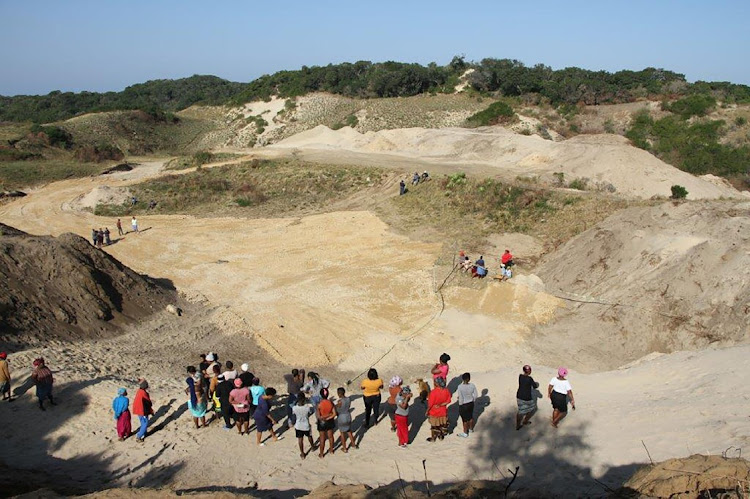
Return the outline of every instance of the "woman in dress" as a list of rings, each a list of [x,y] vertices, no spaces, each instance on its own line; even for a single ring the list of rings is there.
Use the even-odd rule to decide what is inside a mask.
[[[516,417],[516,430],[520,430],[522,426],[530,424],[530,420],[537,409],[537,402],[534,390],[539,387],[539,383],[535,382],[531,376],[532,368],[528,365],[524,365],[522,374],[519,374],[517,396],[518,411]]]
[[[116,423],[116,429],[119,441],[123,441],[131,435],[131,415],[129,409],[129,400],[127,397],[127,390],[124,388],[119,388],[117,397],[114,398],[112,406]]]
[[[345,388],[339,387],[337,390],[338,400],[335,405],[338,416],[336,421],[340,436],[341,447],[343,452],[347,453],[350,447],[359,448],[355,443],[354,436],[351,427],[352,420],[351,415],[350,404],[351,402],[348,396],[346,396]],[[347,448],[347,438],[349,441],[349,445]]]
[[[558,376],[551,379],[548,389],[548,395],[551,400],[553,408],[553,414],[551,423],[553,427],[557,428],[559,423],[567,414],[567,403],[569,398],[573,411],[576,407],[571,384],[566,378],[568,374],[568,369],[561,366],[558,370]]]

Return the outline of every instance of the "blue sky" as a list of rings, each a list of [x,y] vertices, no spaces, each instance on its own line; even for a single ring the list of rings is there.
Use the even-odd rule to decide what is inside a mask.
[[[689,81],[714,80],[750,84],[750,27],[750,0],[614,1],[437,1],[275,1],[69,0],[0,0],[0,95],[43,94],[51,91],[116,90],[151,79],[184,77],[196,74],[211,74],[236,81],[247,81],[278,70],[356,60],[448,63],[454,54],[464,54],[469,61],[487,57],[519,59],[527,64],[544,63],[557,69],[569,66],[610,70],[661,67],[685,74]]]

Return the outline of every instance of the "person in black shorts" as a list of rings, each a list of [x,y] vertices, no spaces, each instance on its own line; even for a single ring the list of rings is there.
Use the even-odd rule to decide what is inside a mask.
[[[459,437],[466,438],[474,431],[474,414],[475,402],[478,397],[478,393],[475,385],[469,381],[472,379],[469,372],[462,374],[462,383],[456,390],[459,407],[459,412],[463,425],[463,432],[458,434]]]
[[[567,414],[567,404],[569,399],[573,410],[576,409],[574,397],[571,384],[567,379],[568,369],[561,366],[558,370],[558,376],[551,379],[548,388],[548,395],[551,400],[553,408],[553,413],[551,425],[557,429],[559,423]]]

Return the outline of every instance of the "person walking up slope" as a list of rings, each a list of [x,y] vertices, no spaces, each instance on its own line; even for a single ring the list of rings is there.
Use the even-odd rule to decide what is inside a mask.
[[[474,412],[475,402],[478,397],[478,393],[475,385],[469,381],[472,379],[469,372],[462,374],[462,384],[456,389],[459,407],[459,412],[463,425],[463,432],[456,436],[464,438],[469,437],[469,433],[473,433],[474,429]]]
[[[43,404],[44,400],[48,399],[51,405],[56,405],[53,399],[52,390],[54,379],[51,371],[45,364],[44,359],[40,357],[32,362],[34,367],[31,376],[36,386],[36,393],[39,403],[40,410],[46,410]]]
[[[118,388],[118,395],[113,400],[112,406],[116,423],[116,429],[119,441],[123,441],[131,435],[131,415],[129,409],[129,401],[127,397],[127,390],[124,388]]]
[[[568,398],[574,411],[576,408],[571,384],[566,378],[568,374],[568,369],[561,366],[558,370],[558,376],[551,379],[548,388],[548,395],[551,400],[553,408],[553,413],[551,425],[557,429],[559,423],[567,414],[567,404]]]
[[[138,416],[140,424],[139,430],[136,436],[136,441],[143,444],[147,432],[149,417],[154,414],[152,401],[148,392],[149,384],[144,378],[140,382],[138,391],[136,393],[133,406],[133,413]]]

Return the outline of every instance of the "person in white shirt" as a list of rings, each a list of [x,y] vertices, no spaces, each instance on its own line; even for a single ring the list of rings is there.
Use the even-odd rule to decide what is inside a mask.
[[[575,402],[571,384],[566,378],[568,374],[568,369],[561,366],[558,370],[558,376],[551,379],[548,388],[548,395],[551,400],[553,411],[552,419],[551,423],[553,427],[557,428],[559,423],[567,414],[567,403],[569,398],[573,410],[575,410]]]
[[[300,451],[300,456],[303,460],[306,456],[304,449],[304,438],[307,437],[312,451],[316,448],[311,435],[311,427],[309,419],[314,410],[311,404],[308,403],[304,394],[299,394],[295,406],[292,407],[292,412],[295,417],[295,421],[294,425]]]

